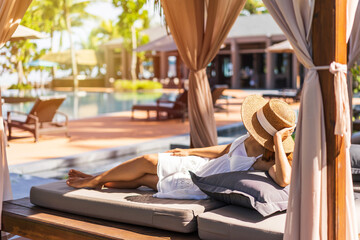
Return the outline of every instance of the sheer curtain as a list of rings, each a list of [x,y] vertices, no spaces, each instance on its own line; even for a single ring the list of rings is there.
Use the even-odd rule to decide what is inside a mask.
[[[232,26],[239,14],[245,3],[246,0],[163,0],[161,1],[164,12],[165,18],[178,49],[181,58],[190,70],[189,81],[189,115],[191,142],[193,147],[204,147],[217,145],[217,135],[210,89],[206,73],[206,67],[216,55]]]
[[[0,0],[0,47],[2,47],[10,38],[16,29],[32,0]],[[3,201],[12,199],[12,194],[10,181],[7,160],[6,154],[5,135],[2,115],[0,110],[0,167],[0,203]],[[1,218],[2,204],[0,204],[0,228],[1,230]],[[0,109],[1,111],[1,104]]]
[[[283,31],[293,47],[296,55],[299,60],[308,70],[304,82],[304,87],[300,105],[298,122],[296,135],[291,184],[284,239],[327,239],[327,192],[326,159],[326,146],[325,127],[323,109],[323,105],[318,74],[313,63],[311,53],[311,26],[315,1],[299,0],[284,1],[276,0],[262,0],[275,20]],[[348,178],[346,179],[347,191],[347,214],[349,222],[347,232],[347,239],[353,239],[357,238],[357,227],[355,214],[351,175],[350,162],[347,153],[347,165],[346,169]],[[358,0],[348,0],[348,19],[347,34],[348,36],[352,25],[354,12],[352,8]],[[349,136],[348,121],[341,125],[347,140],[345,141],[350,142]],[[346,76],[344,80],[344,75],[335,74],[342,86],[346,85]],[[348,106],[348,102],[343,104]],[[347,114],[342,113],[342,117]]]

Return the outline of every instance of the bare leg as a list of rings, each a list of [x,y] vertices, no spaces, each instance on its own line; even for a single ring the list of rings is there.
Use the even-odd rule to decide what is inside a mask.
[[[81,188],[85,187],[94,188],[105,184],[109,182],[128,182],[133,181],[147,174],[151,174],[156,175],[157,173],[158,154],[149,154],[129,160],[97,176],[87,177],[77,177],[79,176],[70,177],[67,182],[68,185],[77,188]]]
[[[111,188],[129,189],[133,189],[137,188],[141,186],[146,186],[154,190],[157,190],[158,176],[153,174],[147,174],[135,180],[131,181],[111,182],[106,183],[105,186]]]
[[[93,177],[93,175],[86,174],[80,171],[74,169],[70,169],[72,170],[69,170],[68,175],[70,177],[79,177],[84,178]]]

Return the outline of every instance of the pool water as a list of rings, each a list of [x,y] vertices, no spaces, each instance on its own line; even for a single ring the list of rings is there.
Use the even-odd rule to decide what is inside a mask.
[[[22,96],[30,96],[34,97],[39,96],[55,96],[66,95],[66,99],[60,107],[59,111],[66,113],[70,119],[75,119],[93,117],[109,113],[127,111],[131,110],[132,106],[135,104],[155,104],[157,99],[162,98],[173,100],[177,97],[175,93],[167,93],[165,94],[160,91],[149,92],[114,92],[110,93],[98,92],[64,92],[47,90],[45,91],[32,91],[24,93]],[[6,116],[7,111],[19,111],[28,113],[31,109],[34,103],[35,102],[23,102],[25,103],[9,104],[3,104],[3,116]],[[18,92],[12,90],[2,91],[2,96],[17,96]]]

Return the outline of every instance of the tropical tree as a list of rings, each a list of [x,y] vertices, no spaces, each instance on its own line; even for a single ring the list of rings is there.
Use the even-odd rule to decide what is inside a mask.
[[[262,14],[268,12],[265,6],[261,0],[247,0],[245,4],[244,9],[242,10],[240,15],[245,15],[258,14]]]
[[[86,7],[93,1],[87,0],[63,0],[59,1],[49,0],[34,0],[25,15],[21,23],[22,25],[27,26],[35,30],[47,33],[49,33],[51,38],[51,50],[54,50],[54,33],[66,31],[68,34],[70,42],[70,47],[72,54],[72,67],[74,78],[74,86],[77,87],[77,68],[75,58],[75,52],[72,37],[72,27],[78,27],[83,25],[84,19],[97,18],[86,11]],[[29,43],[19,42],[16,47],[17,48],[29,47]],[[62,37],[59,44],[62,45]],[[10,43],[9,47],[11,47]]]
[[[139,40],[139,32],[149,27],[149,22],[148,11],[143,7],[148,0],[113,0],[113,5],[122,9],[122,13],[119,15],[117,24],[120,36],[124,39],[123,45],[125,49],[131,49],[136,48],[138,42],[144,41],[141,39]],[[131,74],[133,80],[136,79],[136,75],[137,55],[133,50],[132,53]]]

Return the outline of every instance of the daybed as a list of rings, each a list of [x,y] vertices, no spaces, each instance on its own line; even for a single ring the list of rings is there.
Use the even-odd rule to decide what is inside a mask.
[[[31,190],[31,201],[40,206],[34,206],[28,198],[4,202],[2,230],[26,237],[40,239],[165,239],[198,239],[197,235],[202,239],[234,239],[239,240],[282,239],[286,216],[284,212],[274,214],[265,218],[254,210],[232,205],[225,206],[219,202],[208,200],[197,201],[191,200],[168,200],[151,198],[152,191],[146,190],[110,190],[106,189],[100,191],[85,189],[78,190],[67,187],[64,181],[57,182],[35,187]],[[356,208],[360,215],[360,193],[355,193]],[[172,231],[183,232],[178,233]],[[131,224],[141,225],[137,226]]]
[[[65,181],[61,181],[31,188],[31,203],[46,208],[35,207],[28,203],[28,210],[36,209],[40,215],[51,210],[44,209],[49,208],[62,211],[58,214],[72,214],[78,218],[77,214],[91,218],[82,217],[87,221],[94,222],[102,221],[106,224],[110,224],[112,231],[114,231],[113,227],[117,225],[121,226],[119,232],[123,233],[124,229],[137,232],[127,225],[119,224],[113,222],[129,223],[144,226],[141,234],[146,234],[148,227],[180,232],[189,233],[197,231],[201,239],[250,239],[254,240],[261,239],[282,239],[286,215],[283,211],[264,218],[257,211],[237,206],[228,205],[212,200],[175,200],[157,199],[152,197],[153,191],[145,190],[130,190],[108,189],[98,190],[82,189],[78,190],[66,186]],[[183,234],[177,238],[169,237],[172,239],[197,239],[194,235]],[[8,229],[6,221],[8,214],[6,209],[9,204],[20,204],[8,202],[4,207],[5,217],[4,230]],[[360,214],[360,193],[356,193],[356,208]],[[106,237],[102,239],[122,239],[120,238]],[[158,231],[153,229],[148,232],[153,237],[153,231]],[[168,236],[169,232],[161,232]],[[98,218],[106,220],[97,220],[92,218]],[[57,239],[47,237],[43,239]],[[45,233],[51,235],[51,231]]]

